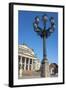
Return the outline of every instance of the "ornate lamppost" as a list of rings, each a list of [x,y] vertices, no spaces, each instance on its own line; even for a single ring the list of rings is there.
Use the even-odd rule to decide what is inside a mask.
[[[49,73],[49,63],[47,58],[46,47],[46,39],[54,32],[55,26],[54,17],[50,17],[49,22],[50,20],[50,25],[48,29],[46,28],[46,24],[48,20],[48,18],[46,14],[42,16],[42,20],[43,22],[44,28],[39,27],[39,22],[40,20],[38,16],[36,16],[33,24],[34,30],[43,40],[43,59],[41,65],[41,77],[49,77],[50,76]]]

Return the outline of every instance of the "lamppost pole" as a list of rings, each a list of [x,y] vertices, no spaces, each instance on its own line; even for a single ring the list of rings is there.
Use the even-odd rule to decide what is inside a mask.
[[[46,53],[46,21],[47,21],[47,17],[46,20],[43,20],[43,24],[44,24],[44,29],[43,29],[43,60],[47,59],[47,53]],[[42,19],[44,19],[43,17]],[[43,16],[44,17],[44,16]]]
[[[49,63],[47,58],[46,45],[46,40],[54,31],[55,27],[54,18],[52,17],[50,18],[50,22],[51,24],[49,28],[47,29],[46,30],[46,25],[48,18],[46,14],[42,16],[43,23],[44,27],[43,29],[38,26],[39,22],[40,21],[38,16],[35,17],[35,20],[33,24],[34,28],[34,30],[43,40],[43,59],[41,65],[41,77],[49,77]]]
[[[46,47],[46,37],[44,35],[43,40],[43,59],[47,59]]]

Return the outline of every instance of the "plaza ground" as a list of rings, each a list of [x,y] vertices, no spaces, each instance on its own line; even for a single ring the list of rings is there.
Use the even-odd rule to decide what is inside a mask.
[[[30,75],[26,74],[23,73],[22,78],[18,78],[21,79],[25,79],[38,78],[43,78],[41,76],[41,72],[39,71],[33,71]],[[50,77],[58,77],[58,74],[54,75],[50,75]]]

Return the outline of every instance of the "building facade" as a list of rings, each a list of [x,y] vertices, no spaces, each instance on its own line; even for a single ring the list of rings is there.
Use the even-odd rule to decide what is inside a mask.
[[[19,45],[18,48],[18,78],[20,78],[24,75],[31,75],[35,68],[33,67],[35,66],[34,63],[37,59],[35,56],[33,49],[29,48],[27,45],[23,44],[24,45]]]

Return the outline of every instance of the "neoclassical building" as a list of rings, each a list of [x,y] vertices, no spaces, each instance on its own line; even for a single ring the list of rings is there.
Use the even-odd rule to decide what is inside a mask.
[[[35,63],[37,60],[36,56],[35,58],[35,54],[33,50],[34,49],[29,48],[27,45],[23,44],[24,45],[19,45],[18,48],[18,77],[21,78],[23,74],[24,76],[26,74],[27,75],[31,75],[33,73],[31,72],[35,70],[35,64],[37,63]],[[40,65],[38,62],[40,62],[38,59],[37,65],[39,64]],[[40,69],[40,66],[38,66],[37,69]]]

